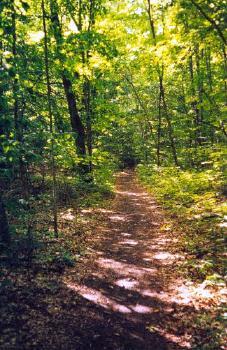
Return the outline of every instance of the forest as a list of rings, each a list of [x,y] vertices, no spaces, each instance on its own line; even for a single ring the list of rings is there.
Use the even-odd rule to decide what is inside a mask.
[[[0,0],[0,315],[0,350],[96,350],[225,350],[224,326],[226,297],[225,254],[225,235],[227,224],[226,154],[227,64],[227,27],[226,0]]]

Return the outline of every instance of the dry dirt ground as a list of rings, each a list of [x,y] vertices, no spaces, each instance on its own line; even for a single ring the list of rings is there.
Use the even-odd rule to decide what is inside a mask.
[[[179,275],[178,266],[184,257],[176,253],[174,235],[163,229],[165,222],[164,214],[153,198],[139,185],[132,172],[122,172],[117,179],[117,194],[111,206],[105,209],[96,209],[97,221],[88,241],[88,254],[81,258],[74,268],[69,268],[62,274],[39,275],[31,279],[27,288],[22,284],[18,291],[7,296],[12,305],[12,319],[6,320],[6,328],[0,349],[75,350],[152,350],[191,349],[191,338],[195,329],[194,319],[200,311],[198,301],[191,292],[190,287]],[[10,327],[16,329],[15,333],[7,332]],[[90,213],[85,210],[83,215],[89,217]]]

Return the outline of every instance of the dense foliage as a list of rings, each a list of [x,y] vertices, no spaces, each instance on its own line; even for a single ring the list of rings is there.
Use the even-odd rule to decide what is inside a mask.
[[[223,177],[223,160],[226,134],[224,123],[227,90],[226,73],[225,1],[203,1],[197,0],[155,1],[151,0],[119,1],[112,2],[99,0],[73,1],[55,0],[2,0],[0,6],[0,106],[1,110],[0,131],[0,172],[1,177],[0,212],[1,226],[0,231],[1,245],[9,247],[11,240],[24,235],[29,237],[41,229],[34,215],[42,209],[51,213],[55,235],[59,235],[58,220],[58,209],[71,197],[76,198],[78,205],[83,205],[84,198],[92,194],[99,199],[111,192],[114,171],[118,168],[142,164],[142,179],[154,187],[154,191],[174,213],[180,207],[185,215],[200,215],[202,211],[216,212],[221,222],[224,212],[215,207],[217,202],[221,203],[226,193]],[[207,231],[202,240],[206,240]]]
[[[34,284],[29,271],[39,279],[39,271],[46,268],[47,285],[54,301],[56,284],[49,287],[49,274],[61,273],[66,266],[72,267],[85,251],[85,239],[93,236],[93,230],[97,225],[91,214],[89,225],[82,213],[90,213],[94,207],[104,208],[112,200],[116,172],[125,168],[136,168],[136,176],[153,194],[165,211],[167,223],[163,230],[177,234],[179,249],[185,257],[182,274],[197,283],[222,289],[224,282],[224,230],[226,226],[226,189],[224,157],[227,132],[225,126],[227,99],[226,0],[12,0],[0,0],[0,268],[0,291],[4,315],[12,315],[12,325],[17,328],[19,323],[13,316],[21,313],[21,289],[35,300]],[[221,342],[223,309],[221,303],[209,316],[205,306],[193,328],[203,329],[202,341],[197,339],[194,349],[222,349]],[[12,280],[19,284],[18,310],[14,310],[15,304],[6,305],[7,297],[16,296]],[[3,316],[1,326],[8,327],[7,316]],[[6,333],[0,345],[12,344],[14,337],[4,344]],[[20,286],[20,276],[25,281],[26,289]],[[8,274],[23,269],[10,279]],[[11,294],[7,292],[7,285],[12,287]]]

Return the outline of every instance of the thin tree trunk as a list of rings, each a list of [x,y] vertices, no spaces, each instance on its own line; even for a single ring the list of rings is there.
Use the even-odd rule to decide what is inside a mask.
[[[197,106],[196,94],[194,82],[194,71],[193,62],[193,58],[192,54],[189,58],[189,69],[191,82],[191,86],[192,102],[191,101],[192,108],[194,111],[194,115],[195,115],[194,119],[195,131],[195,136],[194,140],[195,144],[195,150],[197,154],[197,147],[199,143],[199,136],[198,132],[199,124],[199,110]]]
[[[225,97],[225,106],[227,106],[227,57],[225,49],[225,47],[223,47],[223,60],[224,76],[224,81]]]
[[[86,119],[86,139],[87,147],[89,158],[89,162],[90,172],[91,172],[93,167],[92,160],[92,146],[93,148],[92,141],[92,117],[93,113],[92,106],[92,99],[93,91],[90,80],[87,76],[84,76],[83,93],[83,102],[85,111]],[[89,0],[89,19],[87,31],[89,34],[93,28],[95,24],[95,16],[94,7],[95,3],[94,0]],[[82,52],[82,61],[84,65],[89,62],[90,54],[89,50],[85,51],[87,52]],[[80,21],[80,30],[82,30],[82,9],[80,5],[79,11],[80,11],[79,15]]]
[[[8,221],[6,212],[2,198],[2,194],[0,192],[0,242],[8,246],[10,246],[9,245],[11,241],[11,237],[9,229]],[[2,115],[3,115],[5,111],[4,106],[4,89],[2,84],[0,82],[0,111]],[[1,160],[0,161],[0,175],[2,170],[6,168],[6,164],[5,161]],[[0,136],[4,135],[4,120],[3,123],[1,121],[0,126]],[[3,159],[3,149],[1,143],[0,144],[0,155],[2,159]],[[2,58],[2,53],[0,56],[0,61],[1,69],[3,65]],[[2,40],[0,40],[0,51],[2,51],[3,46],[2,44]]]
[[[162,99],[163,104],[163,108],[165,115],[167,123],[168,129],[168,133],[173,156],[174,162],[176,166],[180,166],[179,165],[176,148],[175,146],[175,142],[174,138],[172,125],[168,110],[168,109],[165,96],[165,92],[163,84],[163,78],[160,74],[159,78],[160,90],[160,95]]]
[[[46,25],[46,17],[44,0],[42,0],[41,7],[42,5],[43,32],[44,30],[44,57],[45,65],[46,81],[47,93],[48,105],[49,121],[49,125],[51,137],[51,169],[53,185],[52,189],[53,211],[53,218],[54,224],[53,222],[55,237],[58,237],[58,220],[57,215],[56,182],[56,167],[55,163],[54,146],[53,122],[53,117],[51,101],[51,91],[50,76],[49,69],[48,48],[47,30]]]
[[[213,80],[212,76],[211,59],[211,51],[210,47],[207,47],[205,51],[206,65],[207,76],[209,84],[210,92],[214,91],[213,90]]]
[[[10,246],[9,245],[11,241],[11,237],[10,235],[8,222],[6,212],[5,207],[2,200],[2,196],[0,194],[0,241],[4,244],[8,246]]]
[[[186,117],[188,115],[190,107],[190,106],[187,105],[186,100],[186,95],[185,82],[187,82],[187,78],[183,73],[182,75],[181,84],[181,88],[182,106]],[[194,135],[193,134],[191,131],[192,126],[193,128],[194,122],[193,120],[187,118],[187,127],[189,131],[188,144],[188,148],[191,149],[193,148]],[[190,157],[190,163],[192,167],[193,165],[193,161]],[[186,155],[187,157],[189,156],[187,155]],[[190,155],[191,157],[191,154]]]
[[[148,4],[147,10],[148,14],[149,22],[152,34],[152,37],[154,46],[156,46],[157,42],[156,41],[156,36],[154,22],[152,15],[152,10],[151,1],[149,0],[147,0]]]
[[[19,99],[18,95],[19,91],[19,83],[17,75],[17,36],[16,17],[16,13],[14,0],[13,0],[11,5],[12,15],[11,14],[12,22],[12,39],[13,37],[12,46],[13,61],[14,69],[13,89],[14,109],[14,119],[15,137],[19,144],[22,145],[23,141],[22,128],[21,130]],[[29,188],[28,180],[27,169],[26,165],[20,153],[19,154],[18,160],[19,166],[19,176],[23,190],[26,196],[28,196]]]
[[[172,153],[175,165],[179,167],[179,164],[177,154],[174,137],[173,133],[173,129],[166,101],[165,95],[165,91],[163,83],[164,68],[162,62],[162,66],[160,68],[159,62],[156,67],[157,69],[159,81],[160,97],[162,101],[164,113],[167,122],[168,130],[168,134],[172,151]],[[157,45],[155,29],[154,21],[152,15],[152,8],[151,1],[147,0],[148,4],[147,10],[149,21],[151,31],[151,35],[154,47],[155,46]],[[160,106],[161,108],[161,103]]]
[[[203,101],[203,75],[201,65],[201,59],[202,57],[203,59],[203,50],[201,53],[201,57],[200,57],[199,47],[198,49],[197,47],[196,54],[196,59],[197,77],[197,86],[199,101],[199,126],[198,124],[199,130],[199,142],[201,145],[201,128],[200,126],[203,120],[203,105],[202,107]]]
[[[161,95],[159,91],[158,108],[158,120],[157,137],[157,165],[160,166],[161,166],[160,152],[161,150],[161,141],[160,143],[161,139]]]
[[[145,120],[149,129],[151,136],[154,137],[153,132],[153,128],[151,123],[148,117],[149,117],[149,111],[147,109],[145,104],[142,100],[134,84],[133,83],[132,79],[128,78],[127,75],[124,75],[124,76],[126,80],[130,85],[131,87],[137,102],[138,102],[144,113]]]
[[[86,124],[87,146],[89,158],[90,171],[92,171],[92,110],[91,103],[92,89],[90,81],[86,78],[85,79],[85,80],[83,88],[83,97],[86,115]]]
[[[201,5],[196,2],[196,0],[190,0],[191,2],[205,19],[210,23],[213,28],[217,33],[222,42],[222,47],[224,59],[224,67],[225,75],[224,80],[225,78],[225,83],[226,103],[227,105],[227,84],[226,80],[227,64],[226,62],[227,60],[226,48],[227,40],[225,36],[225,34],[220,27],[216,20],[209,16],[202,7]]]

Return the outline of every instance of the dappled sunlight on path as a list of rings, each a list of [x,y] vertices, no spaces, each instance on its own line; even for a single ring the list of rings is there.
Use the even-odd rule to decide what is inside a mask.
[[[102,217],[101,224],[92,235],[99,234],[93,254],[88,259],[81,262],[79,268],[86,271],[81,279],[70,275],[65,278],[65,286],[86,300],[81,322],[85,322],[87,335],[91,349],[148,349],[152,350],[171,349],[190,349],[190,336],[184,328],[182,316],[186,311],[190,312],[194,307],[190,291],[178,277],[175,272],[177,263],[182,257],[170,251],[172,241],[171,236],[161,231],[163,220],[162,212],[155,202],[137,183],[132,173],[124,172],[118,177],[117,195],[111,210],[100,210]],[[81,343],[79,348],[85,349]]]
[[[178,271],[179,266],[186,257],[179,250],[176,234],[170,230],[168,220],[153,198],[138,183],[132,171],[118,174],[116,196],[112,203],[105,208],[92,208],[75,211],[71,208],[61,212],[62,219],[73,224],[70,229],[74,228],[72,241],[78,247],[78,237],[82,239],[79,225],[87,225],[88,233],[84,237],[85,242],[80,248],[80,257],[74,267],[59,270],[58,265],[50,266],[41,265],[42,269],[34,264],[33,268],[18,276],[15,284],[9,286],[6,293],[0,294],[3,313],[1,325],[3,329],[0,345],[0,350],[149,350],[182,350],[193,349],[192,344],[198,333],[197,320],[203,320],[206,310],[212,302],[212,294],[203,283],[199,285],[188,281],[184,281]],[[201,330],[201,336],[207,339],[206,331]],[[3,308],[8,302],[10,310]],[[86,245],[86,253],[82,250]]]

